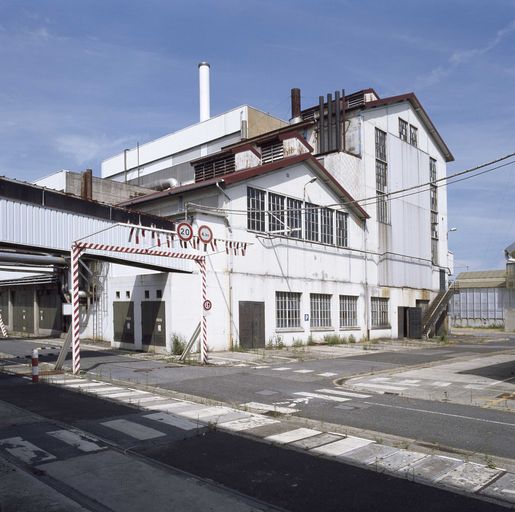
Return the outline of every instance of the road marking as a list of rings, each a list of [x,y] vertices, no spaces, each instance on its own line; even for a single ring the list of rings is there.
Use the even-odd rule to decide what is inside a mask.
[[[389,377],[378,377],[370,379],[371,382],[386,382],[391,380],[391,378]]]
[[[446,387],[452,384],[449,382],[436,381],[436,382],[431,383],[430,385],[438,387]]]
[[[257,369],[263,369],[270,368],[270,365],[263,365],[261,366],[255,366],[252,368]]]
[[[153,439],[166,436],[166,434],[157,430],[141,425],[137,423],[122,419],[114,420],[101,423],[103,425],[114,430],[116,430],[136,439],[143,440]]]
[[[193,405],[193,403],[189,402],[182,402],[174,401],[167,403],[161,404],[145,405],[144,408],[150,410],[172,410],[178,407],[181,407],[185,405],[185,404],[189,404]]]
[[[320,389],[315,391],[319,392],[331,394],[340,395],[353,398],[369,398],[372,396],[363,394],[351,392],[337,390],[335,389]]]
[[[294,430],[282,433],[269,436],[264,438],[265,440],[276,443],[285,444],[297,441],[311,437],[322,433],[317,430],[306,428],[299,428]]]
[[[146,418],[173,426],[182,430],[186,430],[187,431],[199,428],[198,424],[186,419],[175,416],[167,413],[160,412],[143,416]]]
[[[47,432],[47,434],[67,444],[75,447],[80,450],[84,452],[93,452],[106,449],[108,447],[99,445],[94,441],[98,441],[91,436],[88,436],[84,434],[68,430],[56,430],[58,431]]]
[[[242,404],[240,405],[244,407],[255,410],[269,412],[269,411],[284,414],[291,414],[299,411],[293,408],[287,407],[282,407],[275,405],[271,404],[267,404],[255,402],[251,402]]]
[[[381,391],[403,391],[407,389],[408,388],[403,387],[384,384],[376,384],[368,383],[364,382],[366,383],[360,383],[356,384],[357,386],[362,387],[380,390]]]
[[[388,404],[383,404],[372,402],[366,402],[366,404],[374,405],[382,407],[386,407],[407,410],[437,415],[453,417],[463,419],[465,419],[487,423],[503,425],[513,427],[515,427],[515,423],[510,423],[492,420],[489,420],[461,415],[448,413],[444,413],[436,411],[431,411],[423,409],[419,409],[401,406],[392,405]]]
[[[349,436],[347,438],[315,448],[309,451],[316,453],[333,456],[337,456],[368,445],[374,442],[366,439]]]
[[[227,422],[220,424],[219,427],[221,429],[233,431],[243,431],[267,425],[271,425],[280,421],[269,418],[262,416],[253,415],[249,418],[245,418]]]
[[[292,394],[311,398],[317,398],[325,400],[339,402],[344,402],[352,400],[349,398],[345,398],[337,396],[332,396],[315,393],[305,392],[297,392]]]
[[[78,383],[64,384],[65,387],[70,388],[90,388],[101,387],[105,385],[105,383],[99,382],[89,382],[91,381],[84,383]]]
[[[315,371],[313,370],[304,369],[300,370],[295,370],[294,373],[299,373],[303,374],[312,373]]]
[[[274,368],[271,370],[276,371],[282,371],[291,370],[291,368],[289,367],[281,367],[277,368]]]
[[[209,407],[208,406],[199,409],[191,410],[177,411],[177,415],[196,420],[201,420],[206,417],[216,416],[216,415],[220,416],[225,415],[232,412],[236,412],[235,410],[227,407],[221,406],[213,406]]]
[[[17,458],[28,464],[29,464],[33,461],[37,461],[39,463],[57,459],[55,456],[41,449],[35,445],[19,437],[13,437],[0,440],[0,446],[4,446],[6,451],[10,453]]]
[[[316,374],[319,376],[326,377],[332,377],[337,375],[337,373],[327,372],[323,373]]]
[[[419,386],[420,380],[404,379],[403,380],[399,380],[394,383],[397,385],[402,385],[415,386]]]
[[[486,386],[484,385],[478,385],[471,384],[463,386],[467,389],[480,390],[484,390]]]
[[[108,395],[108,398],[113,398],[132,397],[142,397],[146,395],[149,395],[150,393],[144,391],[132,390],[125,390],[125,391],[118,393],[113,393]]]

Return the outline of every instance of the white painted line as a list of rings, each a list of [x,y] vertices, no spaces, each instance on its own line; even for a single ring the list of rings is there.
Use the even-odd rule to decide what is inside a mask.
[[[294,430],[278,434],[265,437],[265,440],[276,443],[285,444],[297,441],[311,437],[322,433],[317,430],[306,428],[299,428]]]
[[[255,366],[252,368],[257,369],[263,369],[270,368],[270,365],[263,365],[261,366]]]
[[[370,379],[371,382],[386,382],[391,380],[391,378],[389,377],[378,377]]]
[[[405,385],[418,387],[420,382],[420,380],[404,379],[403,380],[399,380],[395,381],[394,385]]]
[[[280,367],[278,368],[272,368],[273,371],[282,371],[291,370],[291,368],[289,367]]]
[[[111,398],[134,397],[136,397],[150,395],[150,393],[144,391],[132,390],[125,390],[125,391],[118,393],[112,393],[108,395],[105,395],[106,397]]]
[[[193,403],[184,401],[185,402],[179,401],[170,401],[169,403],[159,404],[148,405],[144,406],[145,409],[152,410],[164,411],[167,410],[172,410],[178,407],[180,407],[186,405],[193,405]]]
[[[231,431],[243,431],[259,427],[264,426],[270,425],[275,423],[279,423],[279,421],[263,416],[253,415],[249,418],[245,418],[227,422],[219,424],[218,428]]]
[[[314,371],[315,370],[302,369],[300,370],[295,370],[294,373],[298,373],[302,374],[313,373]]]
[[[436,382],[431,383],[432,386],[441,387],[446,387],[452,384],[449,382],[436,381]]]
[[[313,398],[317,398],[330,401],[339,402],[344,402],[352,400],[349,398],[345,398],[337,396],[332,396],[315,393],[305,392],[297,392],[292,394],[296,395]]]
[[[357,386],[367,388],[376,389],[383,392],[386,391],[403,391],[407,389],[408,388],[396,386],[384,384],[358,383],[360,384],[356,384]]]
[[[468,384],[470,385],[466,385],[463,387],[467,389],[480,390],[484,390],[486,386],[487,385],[480,385]]]
[[[86,388],[95,388],[104,386],[106,384],[99,382],[89,382],[85,383],[82,383],[64,384],[65,387],[70,388],[81,388],[79,389]]]
[[[381,407],[386,407],[398,409],[407,410],[423,413],[445,416],[453,417],[462,419],[466,419],[474,421],[478,421],[483,423],[487,423],[498,424],[507,426],[515,428],[515,423],[510,423],[498,421],[490,420],[448,413],[444,413],[435,411],[431,411],[423,409],[412,408],[408,407],[377,403],[373,402],[364,402],[364,403]]]
[[[319,376],[326,377],[332,377],[337,375],[337,373],[327,372],[323,373],[316,374]]]
[[[183,418],[178,417],[171,414],[161,412],[159,413],[154,413],[143,417],[173,426],[182,430],[186,430],[187,431],[196,429],[199,427],[198,424]]]
[[[6,451],[10,453],[17,458],[28,464],[35,460],[39,462],[44,462],[57,459],[55,456],[41,449],[35,445],[19,437],[13,437],[0,440],[0,446],[4,446]]]
[[[266,412],[271,411],[283,414],[291,414],[299,411],[293,408],[287,407],[282,407],[271,404],[267,404],[255,402],[250,402],[248,403],[239,404],[243,407],[254,410],[258,411],[262,411]]]
[[[67,376],[52,376],[50,377],[44,377],[44,380],[47,380],[53,383],[61,385],[68,383],[81,382],[91,382],[87,379],[83,379],[75,378]]]
[[[315,391],[330,394],[332,394],[344,396],[352,398],[369,398],[372,396],[363,394],[338,390],[334,389],[320,389]]]
[[[326,455],[335,456],[341,455],[355,449],[366,446],[372,443],[373,441],[356,437],[348,436],[347,438],[325,445],[310,450],[311,452],[318,453]]]
[[[114,430],[116,430],[136,439],[143,440],[154,439],[160,437],[164,437],[166,434],[157,430],[141,425],[137,423],[122,419],[118,419],[100,423],[103,425]]]
[[[87,436],[83,434],[74,431],[66,430],[56,430],[58,431],[47,432],[47,434],[67,444],[75,447],[80,450],[84,452],[93,452],[106,449],[106,446],[101,446],[94,441],[98,441],[91,436]]]

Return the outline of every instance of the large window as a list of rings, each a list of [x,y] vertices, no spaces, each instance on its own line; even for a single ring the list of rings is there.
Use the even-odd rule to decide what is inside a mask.
[[[295,238],[302,238],[302,201],[290,198],[287,198],[287,208],[288,230],[288,236]]]
[[[404,141],[407,142],[408,134],[408,123],[402,119],[400,117],[399,119],[399,138]]]
[[[331,295],[323,294],[310,294],[310,324],[311,328],[327,328],[331,327]]]
[[[386,150],[386,133],[376,128],[375,133],[376,157],[376,185],[377,207],[377,218],[379,222],[385,223],[389,223],[389,216],[387,196],[388,176],[388,170]]]
[[[319,206],[309,203],[305,203],[305,232],[306,240],[313,241],[319,241],[319,227],[318,216]]]
[[[348,219],[348,214],[340,211],[336,211],[336,245],[340,247],[348,247],[348,225],[347,227]]]
[[[266,192],[255,188],[247,187],[247,226],[249,230],[264,232],[266,230],[265,221],[265,215],[266,205],[265,207]]]
[[[340,315],[340,328],[351,327],[357,326],[357,303],[358,297],[354,296],[348,296],[340,295],[339,300],[340,298],[340,307],[339,311]]]
[[[323,208],[319,211],[321,211],[321,242],[328,244],[333,244],[333,210],[327,208]]]
[[[269,193],[269,232],[274,233],[286,234],[285,220],[284,215],[284,207],[285,197],[277,194]]]
[[[389,299],[385,298],[371,297],[371,324],[372,328],[389,328],[389,318],[388,309]]]
[[[300,328],[300,303],[301,293],[283,292],[276,292],[276,328]]]
[[[418,129],[412,125],[410,125],[410,144],[416,147],[418,146]]]

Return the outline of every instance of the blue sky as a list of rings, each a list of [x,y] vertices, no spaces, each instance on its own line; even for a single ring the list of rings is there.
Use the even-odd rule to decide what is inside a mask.
[[[62,168],[81,170],[90,166],[97,175],[103,158],[193,123],[198,120],[197,63],[203,59],[211,62],[212,114],[219,113],[245,103],[288,119],[290,87],[301,87],[303,105],[315,104],[319,95],[342,88],[351,91],[373,86],[381,97],[415,91],[457,159],[447,169],[451,173],[515,151],[515,0],[384,1],[224,0],[209,1],[181,0],[112,1],[108,0],[0,0],[0,174],[29,181]],[[449,235],[450,247],[455,253],[457,271],[503,267],[503,249],[515,240],[515,165],[449,187],[449,225],[459,229]]]

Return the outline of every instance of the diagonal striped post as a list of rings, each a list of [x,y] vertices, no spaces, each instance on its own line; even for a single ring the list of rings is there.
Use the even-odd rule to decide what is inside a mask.
[[[3,336],[7,338],[7,331],[5,326],[3,322],[2,316],[0,313],[0,330]]]
[[[80,370],[80,321],[79,298],[79,260],[82,250],[81,248],[74,244],[71,251],[71,259],[70,270],[72,278],[72,366],[74,374],[78,374]]]
[[[207,321],[206,312],[204,306],[207,299],[207,287],[206,264],[206,257],[202,257],[197,260],[200,268],[201,279],[202,293],[202,308],[201,331],[201,345],[200,349],[201,359],[201,364],[208,364],[207,327]]]

